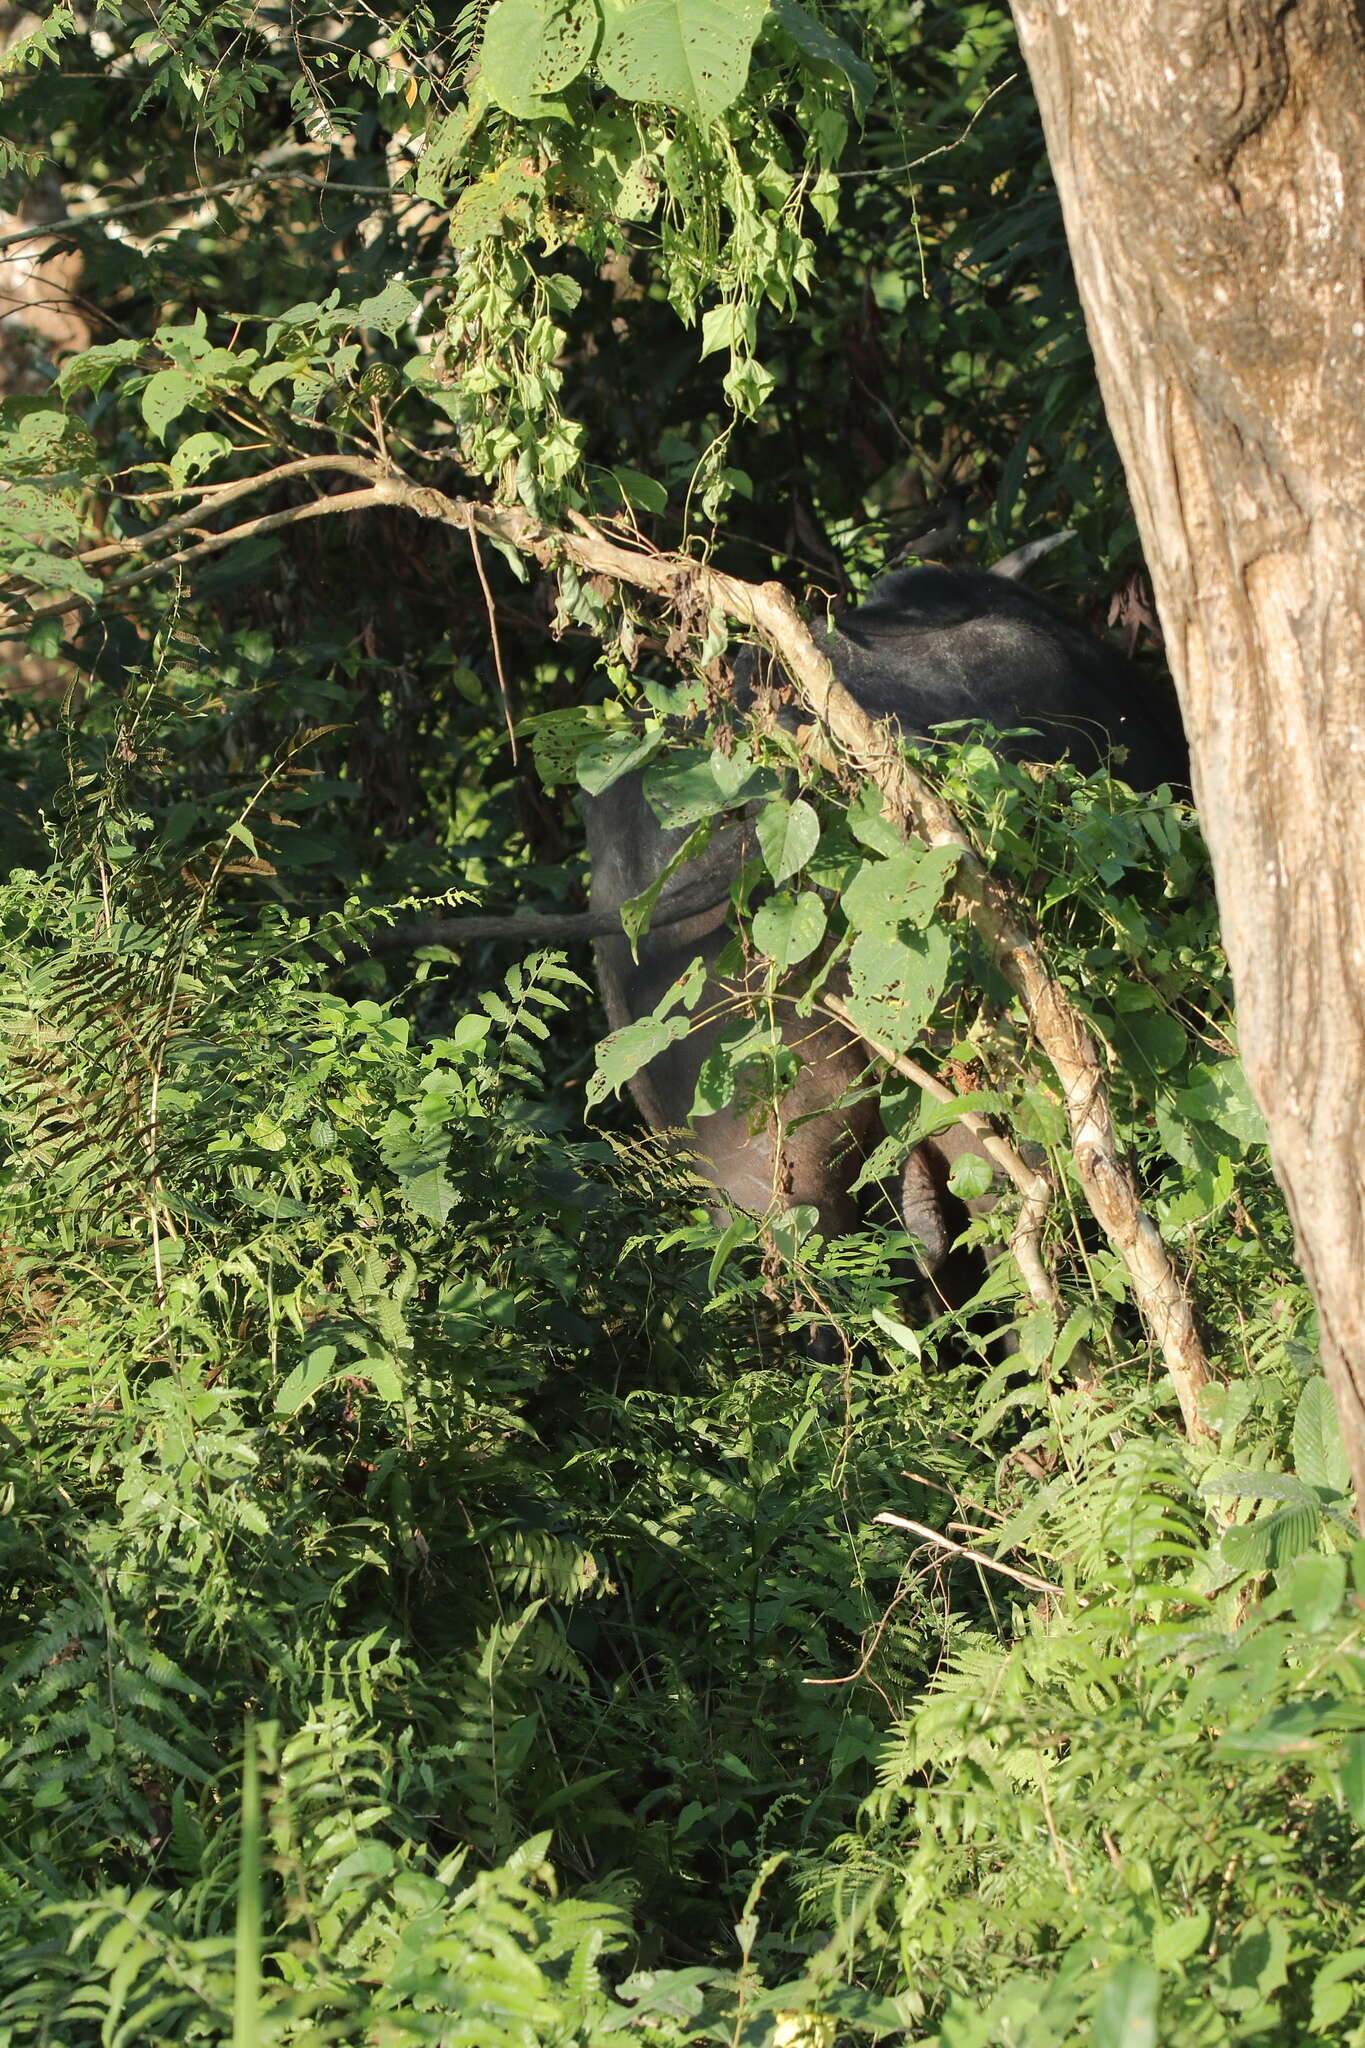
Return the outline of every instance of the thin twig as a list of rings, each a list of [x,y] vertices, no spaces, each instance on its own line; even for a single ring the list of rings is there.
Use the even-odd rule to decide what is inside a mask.
[[[484,567],[476,529],[471,525],[468,531],[474,564],[484,597],[505,725],[508,734],[512,764],[518,764],[518,751],[511,705],[510,692],[503,666],[495,605]]]
[[[914,1581],[907,1579],[880,1616],[857,1666],[852,1672],[838,1678],[803,1678],[803,1684],[820,1687],[833,1687],[849,1685],[864,1677],[870,1666],[892,1614],[913,1589]]]
[[[903,1529],[942,1549],[982,1567],[1000,1573],[1036,1592],[1060,1595],[1063,1590],[1060,1586],[1032,1574],[1021,1571],[970,1547],[963,1545],[935,1530],[886,1510],[873,1518],[875,1523]]]
[[[33,224],[0,236],[0,250],[28,240],[60,238],[74,230],[98,226],[150,208],[204,202],[233,191],[270,184],[295,183],[313,187],[322,192],[336,192],[364,197],[397,197],[409,200],[413,195],[398,193],[394,187],[352,185],[319,178],[302,169],[259,169],[210,186],[140,199],[81,215],[64,215],[53,221]],[[152,231],[158,236],[173,231],[178,224],[172,223],[165,229]]]
[[[1046,1827],[1061,1868],[1068,1893],[1074,1895],[1078,1892],[1066,1852],[1056,1828],[1046,1782],[1046,1765],[1040,1755],[1039,1760],[1038,1781]]]

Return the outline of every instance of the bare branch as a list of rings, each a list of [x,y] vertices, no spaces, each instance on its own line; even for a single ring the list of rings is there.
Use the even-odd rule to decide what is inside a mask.
[[[187,486],[181,491],[169,490],[156,496],[196,496],[201,502],[192,510],[168,520],[157,528],[82,552],[74,558],[84,567],[136,554],[198,524],[204,517],[226,504],[267,489],[280,482],[306,474],[328,471],[359,476],[371,483],[383,472],[370,460],[337,455],[304,458],[278,466],[255,477],[217,485]]]
[[[412,195],[400,193],[390,186],[362,186],[318,178],[306,170],[255,168],[243,175],[208,186],[183,190],[172,194],[151,196],[82,215],[66,215],[0,235],[0,250],[27,241],[60,239],[75,231],[101,227],[108,221],[119,220],[148,209],[193,203],[197,205],[231,192],[274,184],[301,184],[322,191],[360,197],[397,197],[408,202]],[[153,232],[158,235],[176,231],[181,223],[170,223],[167,228]]]
[[[920,1537],[938,1548],[961,1557],[981,1567],[1001,1574],[1036,1592],[1059,1595],[1063,1589],[1057,1584],[1010,1566],[979,1551],[959,1543],[927,1526],[888,1511],[873,1516],[874,1523],[903,1529]]]
[[[506,914],[464,913],[405,922],[377,929],[364,943],[348,948],[347,957],[356,959],[411,951],[430,946],[454,947],[475,941],[509,939],[534,944],[571,944],[620,934],[619,912],[518,912]],[[657,908],[651,923],[656,930],[687,921],[728,901],[728,890],[717,897],[712,889],[706,889],[703,902],[695,895],[680,895]]]
[[[144,562],[105,583],[101,596],[109,596],[175,568],[201,561],[247,539],[327,515],[370,508],[391,501],[382,483],[369,489],[333,495],[264,515],[154,561]],[[68,595],[22,612],[0,613],[0,632],[21,622],[26,626],[47,617],[62,615],[86,601],[78,597]],[[190,517],[177,523],[178,530],[197,529],[205,511],[201,505]]]

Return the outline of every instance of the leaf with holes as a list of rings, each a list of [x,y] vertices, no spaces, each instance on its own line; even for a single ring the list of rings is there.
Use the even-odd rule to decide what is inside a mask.
[[[861,1029],[898,1051],[906,1052],[914,1045],[938,1003],[947,974],[951,952],[950,935],[940,927],[934,925],[924,932],[911,932],[901,938],[885,931],[861,932],[850,950],[848,1008]]]
[[[691,827],[704,818],[732,808],[753,797],[773,791],[777,780],[770,771],[758,769],[744,782],[735,787],[727,776],[724,787],[717,778],[710,755],[694,750],[676,750],[651,766],[644,776],[644,793],[653,815],[667,828]]]
[[[226,436],[215,432],[203,432],[189,435],[176,451],[170,466],[172,482],[177,486],[182,486],[209,469],[223,457],[232,453],[232,445]]]
[[[358,327],[379,331],[392,339],[418,310],[419,302],[411,290],[396,280],[391,280],[380,292],[361,301],[355,310],[355,322]]]
[[[961,855],[952,847],[927,848],[919,844],[902,846],[888,858],[866,861],[843,894],[842,903],[848,922],[864,932],[888,933],[905,921],[923,928],[936,911]]]
[[[660,745],[661,735],[658,731],[632,726],[611,731],[591,741],[577,753],[576,772],[579,785],[591,795],[600,797],[621,777],[647,762]]]
[[[666,1048],[687,1035],[691,1028],[691,1020],[683,1013],[663,1018],[649,1017],[627,1025],[607,1036],[596,1048],[596,1071],[588,1082],[585,1094],[587,1105],[592,1108],[611,1094],[615,1094]]]
[[[182,370],[168,369],[154,374],[143,389],[141,403],[143,417],[150,431],[164,441],[167,427],[196,403],[197,389],[195,381]]]
[[[535,111],[534,102],[561,91],[584,69],[596,41],[601,19],[596,0],[499,0],[489,18],[481,53],[483,83],[490,97],[506,111],[523,117]]]
[[[767,8],[767,0],[604,0],[605,29],[597,66],[604,83],[628,100],[656,102],[705,122],[714,120],[739,96],[747,80],[752,48]]]

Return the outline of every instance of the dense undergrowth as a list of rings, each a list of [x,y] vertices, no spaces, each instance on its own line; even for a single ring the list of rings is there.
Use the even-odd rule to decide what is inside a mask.
[[[165,844],[176,779],[138,804],[127,766],[137,700],[74,765],[51,859],[5,885],[4,1476],[3,2040],[80,2042],[821,2043],[886,2034],[949,2044],[1365,2039],[1355,1827],[1365,1816],[1364,1553],[1352,1540],[1341,1455],[1283,1216],[1233,1060],[1200,845],[1179,806],[1069,777],[1040,786],[969,744],[938,765],[995,858],[1030,877],[1054,954],[1113,1047],[1115,1098],[1151,1204],[1188,1265],[1225,1383],[1210,1398],[1217,1448],[1191,1449],[1101,1245],[1064,1215],[1051,1228],[1070,1314],[1059,1332],[999,1260],[974,1315],[911,1332],[884,1247],[788,1235],[789,1258],[705,1221],[686,1167],[630,1134],[586,1130],[567,1104],[554,1042],[577,978],[560,956],[532,955],[440,1022],[439,966],[407,1003],[345,993],[344,946],[364,942],[364,913],[234,912],[232,860],[256,853],[252,806],[225,813],[217,854],[187,868]],[[963,1001],[956,1054],[1008,1091],[1014,1128],[1061,1159],[1057,1104],[1013,1043],[1005,1009]],[[815,1291],[853,1341],[843,1366],[809,1364],[800,1336]],[[836,852],[839,804],[808,783]]]
[[[980,943],[870,799],[782,732],[727,732],[719,629],[576,578],[470,555],[463,536],[382,505],[347,513],[355,461],[789,584],[817,620],[958,501],[978,561],[1067,526],[1053,590],[1151,642],[1155,625],[1008,10],[990,3],[620,8],[584,1],[266,10],[227,0],[212,9],[54,8],[5,54],[0,201],[20,208],[40,174],[73,210],[84,341],[0,357],[0,564],[14,593],[0,739],[0,1061],[0,2048],[362,2048],[836,2047],[877,2038],[965,2048],[1207,2048],[1365,2042],[1363,1550],[1289,1226],[1241,1073],[1203,844],[1180,803],[1058,770],[1041,781],[959,734],[927,766],[1041,928],[1049,959],[1102,1041],[1120,1141],[1197,1308],[1217,1376],[1192,1445],[1115,1255],[1085,1215],[1056,1092]],[[1012,1197],[974,1226],[990,1275],[969,1311],[926,1318],[908,1296],[897,1229],[822,1245],[807,1214],[717,1228],[684,1161],[643,1137],[617,1094],[657,1028],[599,1048],[588,960],[487,941],[395,951],[390,925],[416,911],[574,908],[584,867],[570,788],[643,754],[696,825],[743,800],[735,743],[752,746],[764,850],[736,891],[748,965],[769,958],[768,1003],[810,996],[835,953],[904,1038],[1057,1179],[1043,1242],[1064,1312],[1036,1307],[1007,1254]],[[711,1086],[780,1091],[791,1055],[768,1016],[736,1019]],[[878,1077],[893,1162],[936,1112],[896,1077]],[[701,46],[717,106],[656,46],[671,17]],[[702,675],[722,759],[695,745]],[[554,92],[523,92],[528,35]]]

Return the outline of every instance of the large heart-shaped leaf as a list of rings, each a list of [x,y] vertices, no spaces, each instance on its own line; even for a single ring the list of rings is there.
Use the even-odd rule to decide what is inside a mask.
[[[597,0],[499,0],[489,18],[481,53],[482,82],[492,101],[518,117],[535,114],[535,102],[560,91],[582,71],[592,53],[601,20]]]
[[[626,99],[664,104],[705,123],[714,120],[736,99],[746,83],[752,48],[767,8],[767,0],[604,0],[605,29],[597,67],[604,82]]]
[[[752,934],[755,945],[782,970],[808,957],[818,946],[825,933],[826,915],[821,898],[814,891],[804,891],[794,898],[784,893],[776,895],[761,907],[753,919]]]

